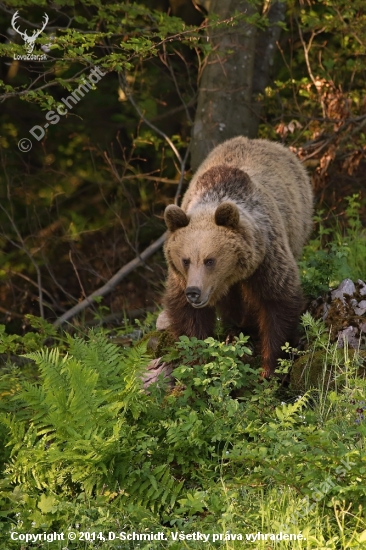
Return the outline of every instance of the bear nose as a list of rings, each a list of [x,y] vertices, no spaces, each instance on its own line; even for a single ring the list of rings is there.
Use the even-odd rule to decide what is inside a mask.
[[[187,287],[185,292],[186,294],[186,296],[189,302],[193,303],[197,303],[199,300],[201,296],[201,292],[199,288],[197,287],[191,286],[193,287]]]

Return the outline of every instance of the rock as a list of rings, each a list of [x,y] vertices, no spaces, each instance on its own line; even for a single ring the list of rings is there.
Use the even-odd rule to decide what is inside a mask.
[[[356,287],[351,279],[344,279],[340,284],[337,289],[333,290],[331,293],[332,300],[336,299],[337,298],[344,302],[344,295],[346,295],[353,296],[356,291]]]
[[[338,332],[338,342],[337,347],[339,348],[343,348],[346,346],[345,345],[346,340],[349,348],[358,349],[360,344],[359,337],[356,336],[357,332],[356,328],[352,326],[349,326],[343,330]]]
[[[152,356],[152,359],[146,368],[146,370],[141,377],[144,389],[148,394],[148,387],[159,380],[159,376],[163,381],[163,387],[174,388],[175,380],[172,375],[174,367],[174,362],[167,362],[162,359],[175,343],[175,340],[172,334],[167,331],[161,330],[162,331],[156,330],[148,333],[142,338],[141,342],[146,341],[148,353]]]
[[[160,331],[165,330],[170,326],[169,320],[167,315],[165,311],[163,309],[158,316],[156,323],[156,329]]]
[[[355,307],[354,310],[356,315],[362,316],[366,311],[366,300],[362,300],[362,301],[358,303],[358,307]]]
[[[151,361],[147,367],[147,371],[142,375],[143,385],[145,391],[153,383],[158,381],[158,380],[161,375],[165,383],[171,388],[174,386],[174,381],[172,375],[173,368],[172,364],[161,361],[161,358],[158,358]]]
[[[357,282],[359,285],[359,292],[361,296],[366,296],[366,283],[363,281],[359,279]]]

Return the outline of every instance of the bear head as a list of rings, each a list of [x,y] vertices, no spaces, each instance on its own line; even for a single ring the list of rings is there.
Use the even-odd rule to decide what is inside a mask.
[[[169,233],[165,246],[165,253],[169,267],[184,284],[187,301],[195,308],[201,308],[208,305],[213,306],[227,293],[231,286],[239,281],[244,280],[254,273],[264,257],[264,242],[253,224],[251,218],[240,212],[234,201],[226,201],[214,206],[207,204],[202,205],[188,214],[177,206],[171,205],[166,208],[164,217]]]

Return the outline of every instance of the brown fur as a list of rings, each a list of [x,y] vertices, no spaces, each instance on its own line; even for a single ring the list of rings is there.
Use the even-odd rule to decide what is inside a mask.
[[[165,245],[165,253],[169,268],[164,315],[169,321],[171,330],[176,337],[185,334],[203,339],[213,334],[217,308],[225,323],[234,323],[243,329],[254,326],[259,331],[264,377],[273,374],[283,344],[293,339],[302,303],[302,298],[296,261],[311,230],[312,192],[307,173],[295,156],[281,145],[264,140],[254,140],[238,137],[221,144],[213,150],[196,172],[184,197],[181,208],[171,205],[165,210],[165,220],[170,233]]]

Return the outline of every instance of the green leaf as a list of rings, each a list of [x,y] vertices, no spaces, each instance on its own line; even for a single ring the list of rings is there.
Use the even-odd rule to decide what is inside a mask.
[[[37,505],[39,509],[45,514],[52,512],[55,510],[55,506],[56,500],[52,495],[48,496],[48,497],[44,494],[43,493]]]

